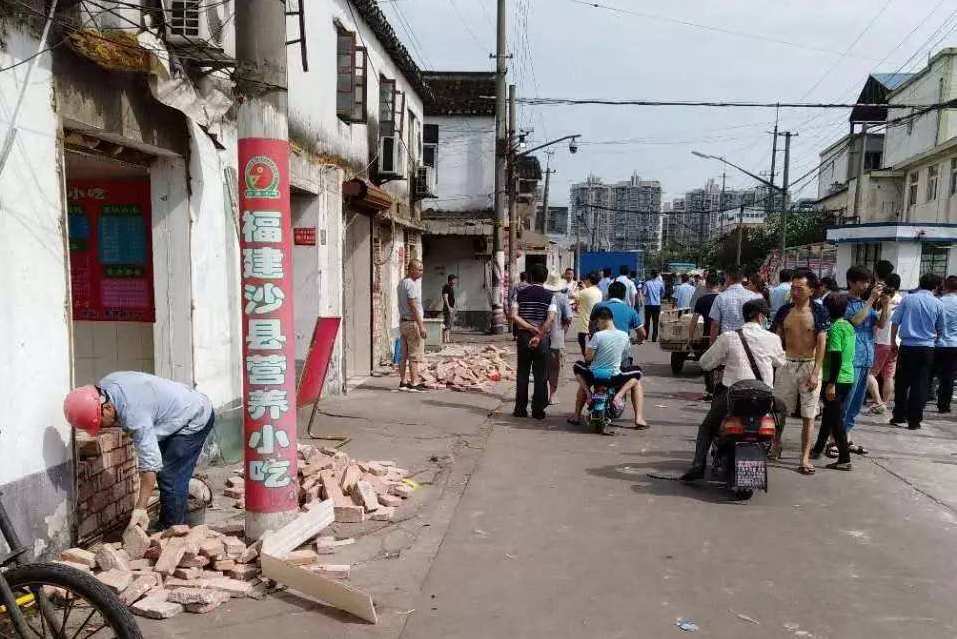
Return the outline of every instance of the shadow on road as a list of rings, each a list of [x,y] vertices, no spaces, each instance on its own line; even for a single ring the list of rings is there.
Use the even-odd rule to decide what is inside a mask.
[[[688,458],[675,460],[662,460],[632,463],[632,462],[586,469],[587,474],[599,477],[635,482],[630,488],[634,492],[643,495],[686,498],[709,503],[726,503],[740,506],[743,502],[734,499],[721,482],[705,481],[693,484],[687,484],[677,481],[677,477],[688,469],[690,461]],[[650,474],[673,475],[675,479],[649,476]]]

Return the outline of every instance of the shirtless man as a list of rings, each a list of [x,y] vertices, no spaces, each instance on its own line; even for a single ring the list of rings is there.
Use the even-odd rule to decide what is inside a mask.
[[[799,406],[802,419],[802,451],[799,471],[806,475],[813,474],[815,470],[810,460],[814,419],[817,412],[819,391],[829,318],[827,312],[821,305],[812,303],[811,294],[817,284],[817,275],[806,269],[799,269],[793,273],[791,284],[791,301],[780,308],[773,321],[771,330],[780,336],[785,349],[787,363],[777,371],[774,387],[775,396],[785,402],[789,415]],[[780,433],[772,451],[772,456],[780,457]]]

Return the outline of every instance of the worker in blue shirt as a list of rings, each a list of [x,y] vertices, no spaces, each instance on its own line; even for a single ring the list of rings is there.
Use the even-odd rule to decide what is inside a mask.
[[[645,321],[644,326],[646,334],[650,337],[652,342],[657,342],[661,304],[665,286],[663,281],[659,275],[657,270],[651,270],[649,279],[645,282],[643,291],[645,304]]]
[[[933,292],[940,284],[941,279],[937,274],[929,273],[920,277],[918,290],[904,297],[891,317],[892,325],[891,347],[898,351],[898,363],[895,378],[895,400],[891,425],[907,424],[908,429],[915,430],[921,428],[924,404],[927,400],[934,357],[934,348],[939,336],[944,335],[944,306],[940,299],[934,296]]]
[[[153,490],[158,484],[160,492],[160,529],[186,523],[189,483],[206,439],[214,425],[215,416],[209,397],[185,385],[142,372],[116,372],[106,376],[95,385],[82,386],[70,392],[64,402],[64,412],[68,422],[74,427],[95,436],[101,428],[118,426],[131,436],[137,455],[140,489],[128,527],[139,526],[146,530],[149,524],[147,509]]]
[[[874,361],[875,331],[884,327],[889,319],[889,297],[885,295],[882,284],[872,285],[874,281],[873,274],[867,269],[860,266],[853,266],[846,271],[846,278],[848,289],[848,299],[845,317],[854,327],[856,338],[855,353],[853,362],[854,372],[854,380],[846,401],[843,419],[844,429],[847,433],[852,429],[865,399],[869,374]],[[863,455],[866,451],[859,445],[851,445],[851,451]]]
[[[938,336],[935,346],[935,367],[940,379],[938,390],[937,405],[940,413],[950,413],[953,390],[955,369],[957,365],[957,276],[951,275],[946,278],[944,285],[944,294],[940,299],[943,309],[943,330]]]
[[[609,299],[594,306],[590,318],[592,322],[597,322],[598,313],[601,308],[609,308],[612,313],[615,328],[630,335],[635,330],[639,340],[643,340],[645,335],[644,329],[640,322],[638,314],[635,309],[627,304],[627,288],[622,282],[612,282],[609,287]],[[624,365],[630,365],[630,353],[626,351]]]

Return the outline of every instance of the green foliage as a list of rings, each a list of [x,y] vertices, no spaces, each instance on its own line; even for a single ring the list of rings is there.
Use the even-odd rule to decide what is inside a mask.
[[[769,255],[780,247],[781,214],[770,216],[764,224],[746,229],[742,240],[741,263],[745,270],[757,269]],[[798,246],[823,241],[825,237],[825,226],[822,212],[801,210],[789,213],[787,220],[787,246]],[[706,248],[707,264],[720,269],[736,265],[737,239],[737,231],[729,235],[709,243]]]

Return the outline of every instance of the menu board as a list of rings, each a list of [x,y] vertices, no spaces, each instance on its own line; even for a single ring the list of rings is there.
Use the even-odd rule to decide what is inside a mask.
[[[85,180],[68,182],[68,211],[73,309],[74,320],[155,322],[151,239],[150,192],[148,180],[126,181]]]

